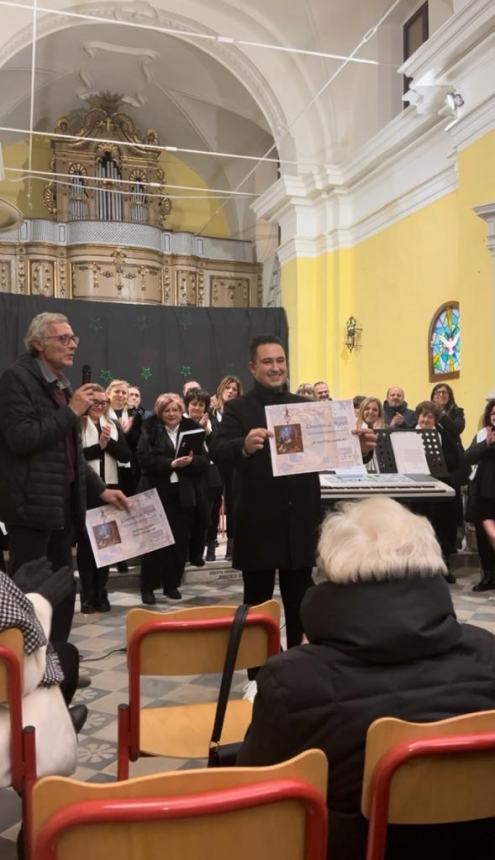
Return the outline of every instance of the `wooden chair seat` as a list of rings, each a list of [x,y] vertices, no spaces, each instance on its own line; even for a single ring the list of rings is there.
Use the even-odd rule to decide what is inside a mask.
[[[236,605],[197,607],[161,613],[135,609],[128,613],[126,621],[129,680],[129,703],[119,706],[118,723],[118,779],[123,780],[129,777],[129,761],[136,761],[141,754],[192,759],[207,759],[217,703],[192,702],[166,707],[141,707],[140,681],[143,676],[179,677],[222,673]],[[243,628],[235,665],[236,671],[263,665],[268,657],[280,653],[280,608],[277,601],[272,600],[249,608]],[[242,743],[251,719],[252,705],[248,701],[231,699],[228,704],[220,744]]]
[[[209,745],[215,712],[216,703],[212,702],[157,708],[145,708],[140,711],[140,750],[148,755],[188,758],[207,758]],[[222,735],[222,745],[242,741],[250,723],[252,714],[252,704],[248,701],[240,699],[230,701],[227,708]]]

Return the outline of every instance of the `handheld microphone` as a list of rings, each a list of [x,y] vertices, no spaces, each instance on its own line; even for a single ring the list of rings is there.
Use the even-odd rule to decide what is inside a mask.
[[[83,385],[91,382],[92,373],[92,369],[90,365],[88,364],[84,364],[82,368],[82,383]]]

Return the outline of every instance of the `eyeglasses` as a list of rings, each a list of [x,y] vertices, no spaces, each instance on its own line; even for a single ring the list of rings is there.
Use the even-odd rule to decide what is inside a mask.
[[[72,334],[65,334],[63,335],[59,335],[45,336],[45,339],[55,339],[59,341],[63,346],[68,346],[72,341],[77,348],[80,340],[79,336]]]
[[[91,406],[95,408],[105,408],[106,404],[107,406],[108,401],[104,400],[106,401],[94,401]]]

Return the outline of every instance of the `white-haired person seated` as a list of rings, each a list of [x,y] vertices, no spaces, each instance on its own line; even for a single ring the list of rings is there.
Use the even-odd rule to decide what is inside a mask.
[[[366,732],[371,722],[385,715],[422,723],[462,714],[495,708],[495,638],[489,631],[458,622],[444,576],[446,569],[439,546],[430,523],[388,498],[377,498],[344,505],[340,511],[329,515],[323,524],[318,548],[320,565],[328,580],[308,590],[301,605],[301,619],[308,642],[269,659],[257,676],[258,692],[254,701],[253,718],[236,763],[251,766],[272,765],[313,747],[322,749],[328,757],[329,857],[333,860],[365,860],[366,823],[359,812]],[[495,857],[494,821],[423,827],[390,827],[386,860],[405,860],[410,858],[457,857],[460,846],[472,858]]]
[[[0,571],[0,631],[15,628],[20,630],[23,636],[22,699],[22,721],[24,726],[33,725],[36,731],[36,764],[38,776],[54,775],[69,775],[75,770],[77,762],[77,734],[84,725],[88,709],[83,705],[68,708],[77,687],[79,667],[79,656],[76,646],[67,642],[49,642],[53,609],[71,593],[72,583],[66,567],[54,572],[46,557],[21,564],[12,578]],[[0,705],[0,789],[11,785],[10,758],[10,721],[7,705]],[[23,833],[22,828],[18,840],[18,857],[23,858]]]

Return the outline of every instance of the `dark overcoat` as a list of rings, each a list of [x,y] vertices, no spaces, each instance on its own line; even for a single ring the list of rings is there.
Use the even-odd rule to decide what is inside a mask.
[[[83,528],[88,492],[90,504],[95,505],[105,485],[85,460],[82,452],[80,419],[69,407],[58,404],[50,394],[50,384],[45,379],[34,356],[25,353],[1,375],[0,381],[0,518],[8,524],[49,531],[64,527],[64,498],[66,491],[66,458],[65,441],[67,434],[72,434],[76,449],[74,506],[75,525]]]
[[[196,508],[201,516],[207,520],[208,506],[206,484],[206,478],[208,466],[208,457],[194,454],[192,462],[189,466],[176,470],[178,485],[171,484],[170,477],[173,470],[171,465],[176,456],[174,447],[163,423],[157,416],[153,415],[144,420],[137,450],[137,457],[141,470],[141,474],[138,490],[142,491],[155,487],[166,510],[171,497],[175,499],[174,486],[178,486],[179,507],[186,509]],[[184,416],[178,427],[179,433],[188,430],[198,429],[198,423]]]
[[[361,788],[367,727],[376,719],[387,716],[418,722],[434,721],[466,713],[495,709],[495,636],[487,630],[457,622],[448,587],[441,575],[424,578],[409,575],[406,579],[338,584],[327,582],[310,589],[302,600],[301,617],[309,642],[268,660],[257,676],[258,692],[254,702],[252,723],[236,763],[242,766],[262,766],[275,764],[312,748],[321,748],[328,757],[329,856],[333,860],[364,860],[366,831],[360,812]],[[426,837],[418,828],[393,828],[392,841],[396,848],[386,859],[459,857],[447,849],[446,839],[453,834],[443,826],[433,829],[443,849],[430,854],[426,850],[433,841],[432,827]],[[495,847],[494,827],[475,829],[477,837]],[[468,855],[480,859],[495,856],[494,852],[477,853],[473,846]],[[456,827],[450,845],[467,835],[465,829]]]
[[[210,454],[220,467],[233,466],[234,566],[245,571],[306,568],[313,566],[321,514],[319,474],[305,474],[290,476],[273,477],[268,441],[261,450],[247,457],[243,453],[244,438],[251,429],[266,426],[265,405],[307,402],[302,398],[287,392],[272,391],[256,382],[254,388],[245,395],[226,403],[222,420],[210,446]]]

